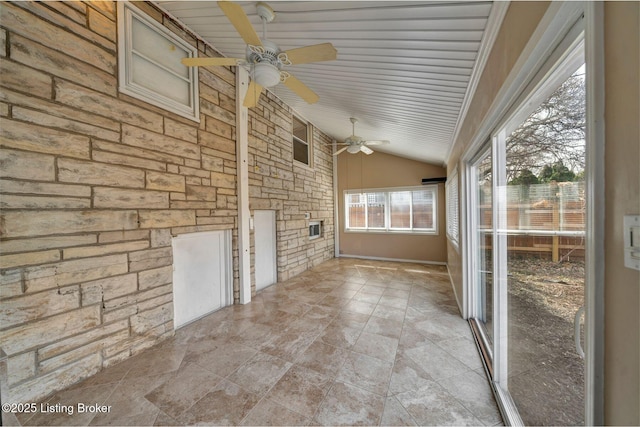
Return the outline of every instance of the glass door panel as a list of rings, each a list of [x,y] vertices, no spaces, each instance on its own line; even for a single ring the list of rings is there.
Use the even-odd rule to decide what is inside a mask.
[[[475,174],[476,197],[475,210],[475,224],[477,247],[477,262],[478,270],[477,285],[478,319],[482,325],[487,339],[487,345],[491,347],[493,340],[493,232],[492,222],[493,208],[493,188],[492,157],[490,152],[482,157],[474,168]]]
[[[576,352],[574,336],[574,316],[584,303],[585,238],[586,195],[584,189],[585,124],[584,83],[584,66],[565,81],[507,136],[504,142],[506,173],[506,186],[500,188],[506,206],[498,232],[506,237],[507,330],[508,390],[525,425],[584,425],[584,361]]]

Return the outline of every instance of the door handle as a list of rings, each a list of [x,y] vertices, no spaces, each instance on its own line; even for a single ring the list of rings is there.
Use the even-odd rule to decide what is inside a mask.
[[[585,311],[584,305],[576,311],[574,318],[574,334],[576,351],[580,357],[580,358],[584,359],[585,355],[581,344],[580,331],[581,331],[580,324],[580,320]]]

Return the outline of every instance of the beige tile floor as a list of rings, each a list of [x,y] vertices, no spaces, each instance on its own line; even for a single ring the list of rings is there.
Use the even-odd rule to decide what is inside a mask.
[[[110,406],[109,413],[39,414],[19,419],[25,425],[462,425],[496,425],[502,422],[490,390],[467,323],[459,315],[445,267],[339,258],[328,261],[286,282],[276,284],[260,292],[250,304],[224,308],[177,331],[174,337],[157,346],[49,398],[45,404],[75,406],[80,402]]]

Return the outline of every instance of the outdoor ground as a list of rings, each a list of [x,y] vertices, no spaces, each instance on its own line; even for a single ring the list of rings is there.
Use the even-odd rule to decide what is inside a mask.
[[[523,258],[509,260],[510,286],[510,293],[528,299],[537,306],[546,307],[548,311],[573,324],[575,312],[584,304],[584,262],[578,261],[567,261],[559,263],[533,258]]]
[[[530,425],[575,425],[584,424],[584,402],[583,398],[584,376],[584,361],[577,355],[574,340],[574,315],[584,302],[584,262],[567,262],[555,263],[534,257],[524,257],[509,260],[509,369],[510,373],[509,388],[525,424]]]

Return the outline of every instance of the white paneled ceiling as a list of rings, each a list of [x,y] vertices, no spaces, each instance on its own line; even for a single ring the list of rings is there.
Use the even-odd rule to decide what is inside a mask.
[[[430,2],[408,1],[274,1],[268,3],[276,12],[276,19],[267,26],[267,38],[277,43],[282,50],[328,42],[332,43],[338,51],[338,60],[287,67],[289,71],[319,95],[320,100],[310,106],[282,84],[270,89],[304,118],[340,142],[351,135],[350,117],[357,117],[356,134],[366,139],[390,139],[391,144],[373,147],[375,150],[433,163],[443,163],[446,159],[472,77],[481,46],[486,45],[487,24],[494,25],[495,18],[491,17],[493,1]],[[244,58],[246,45],[214,1],[154,1],[163,9],[227,57]],[[262,37],[262,23],[256,11],[256,2],[235,2],[242,6],[258,34]]]

